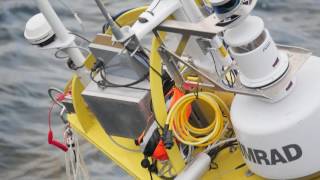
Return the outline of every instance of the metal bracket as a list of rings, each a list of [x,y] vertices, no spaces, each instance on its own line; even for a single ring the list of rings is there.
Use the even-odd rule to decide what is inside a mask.
[[[169,20],[165,21],[155,28],[155,30],[182,34],[192,36],[199,36],[208,38],[212,38],[213,37],[217,34],[225,30],[225,28],[221,26],[217,26],[217,25],[220,21],[214,14],[207,17],[200,22],[199,23],[181,22],[183,21]]]
[[[183,87],[187,84],[191,87],[198,86],[201,88],[208,88],[241,94],[259,97],[271,100],[272,101],[275,94],[279,93],[280,89],[286,88],[286,87],[296,73],[302,66],[311,56],[311,51],[302,48],[280,45],[278,45],[279,50],[287,53],[289,58],[289,67],[286,74],[279,80],[275,83],[267,87],[259,88],[254,89],[243,86],[240,81],[239,77],[236,78],[236,82],[233,87],[229,87],[224,84],[221,75],[205,72],[203,71],[189,62],[185,61],[180,57],[163,46],[159,47],[159,52],[165,64],[168,66],[167,63],[173,60],[181,63],[188,67],[192,71],[208,82],[199,83],[195,84],[189,81],[185,81],[183,78],[179,80],[179,84]],[[178,70],[179,76],[176,69],[175,72],[174,80],[182,76]],[[171,67],[166,70],[171,71]]]
[[[183,85],[185,81],[179,70],[176,59],[170,53],[166,53],[168,52],[166,48],[162,47],[160,47],[158,51],[163,61],[166,66],[166,68],[170,77],[174,80],[177,87],[181,88]]]

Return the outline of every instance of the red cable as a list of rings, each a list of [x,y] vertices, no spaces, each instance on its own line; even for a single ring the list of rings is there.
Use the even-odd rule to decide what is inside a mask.
[[[49,144],[54,146],[62,150],[62,151],[66,152],[68,151],[68,147],[65,144],[61,143],[53,138],[53,133],[51,127],[51,117],[52,111],[54,107],[57,103],[55,102],[54,101],[49,109],[48,116],[48,124],[49,128],[48,135],[48,142]],[[61,102],[65,97],[65,95],[63,94],[59,94],[56,99],[57,101]]]

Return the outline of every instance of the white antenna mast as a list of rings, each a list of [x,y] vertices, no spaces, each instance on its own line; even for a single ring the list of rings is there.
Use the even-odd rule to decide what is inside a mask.
[[[62,22],[59,18],[54,10],[48,0],[36,0],[37,5],[54,32],[57,38],[60,43],[60,47],[57,44],[57,48],[63,48],[67,49],[65,51],[69,56],[76,66],[80,67],[83,66],[84,62],[86,58],[84,56],[78,48],[73,48],[76,47],[77,46],[74,41],[74,36],[70,34]],[[90,78],[89,78],[87,70],[84,68],[79,68],[76,72],[80,79],[83,84],[86,85],[90,82]],[[72,48],[68,48],[68,47],[72,47]]]

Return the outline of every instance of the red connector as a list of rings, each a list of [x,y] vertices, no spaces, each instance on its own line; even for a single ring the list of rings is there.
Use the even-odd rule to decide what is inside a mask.
[[[54,139],[53,138],[53,132],[50,130],[49,129],[48,136],[48,143],[60,149],[65,152],[69,151],[68,150],[68,147],[64,144],[63,144],[58,141]]]
[[[53,133],[51,127],[51,114],[53,109],[56,104],[54,101],[52,105],[49,109],[48,118],[48,124],[49,128],[48,135],[48,142],[49,144],[54,146],[60,149],[65,152],[69,151],[68,150],[68,147],[64,144],[53,138]],[[64,94],[59,94],[56,98],[57,101],[60,102],[63,100],[64,100],[65,96]]]

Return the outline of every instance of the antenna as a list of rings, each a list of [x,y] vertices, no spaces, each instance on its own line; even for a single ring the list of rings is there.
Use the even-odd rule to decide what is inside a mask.
[[[118,25],[113,19],[110,14],[107,10],[104,5],[101,1],[102,0],[95,0],[96,3],[101,12],[106,19],[106,20],[108,23],[114,36],[117,40],[119,40],[123,39],[124,35],[121,30],[121,29]]]

